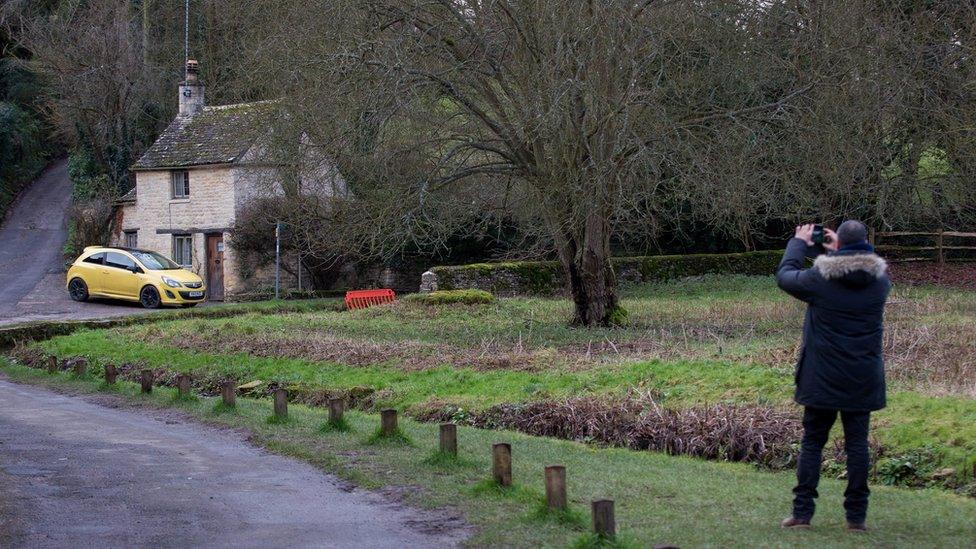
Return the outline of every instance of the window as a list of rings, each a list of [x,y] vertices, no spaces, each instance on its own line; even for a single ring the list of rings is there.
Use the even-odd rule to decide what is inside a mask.
[[[162,255],[151,251],[133,251],[132,253],[146,269],[153,270],[166,270],[181,269],[179,265]]]
[[[187,170],[171,171],[172,194],[172,198],[176,199],[181,198],[189,198],[190,194],[189,173]]]
[[[105,256],[105,252],[100,252],[91,255],[83,260],[83,262],[93,264],[101,265],[103,262]]]
[[[107,252],[105,259],[105,265],[111,267],[127,270],[133,270],[135,266],[134,260],[126,255],[118,252]]]
[[[184,267],[192,267],[192,235],[180,235],[173,237],[173,258],[176,263]]]
[[[136,230],[128,230],[124,232],[124,243],[125,247],[132,248],[137,248],[138,243],[137,234],[138,234]]]

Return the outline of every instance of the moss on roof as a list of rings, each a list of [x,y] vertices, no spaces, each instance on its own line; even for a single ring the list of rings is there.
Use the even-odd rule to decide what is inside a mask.
[[[264,133],[278,108],[277,101],[264,101],[221,106],[208,106],[194,116],[176,117],[155,142],[133,166],[133,170],[142,170],[233,163],[239,160],[257,138]]]

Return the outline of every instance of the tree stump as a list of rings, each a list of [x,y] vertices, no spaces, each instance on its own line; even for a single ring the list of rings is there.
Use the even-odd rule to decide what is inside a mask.
[[[179,374],[177,377],[177,385],[178,393],[179,397],[183,398],[187,398],[190,393],[190,384],[191,380],[189,374]]]
[[[282,420],[287,419],[288,415],[287,390],[283,388],[277,388],[274,392],[273,398],[274,402],[273,406],[274,410],[274,415],[277,419]]]
[[[104,369],[104,373],[105,379],[106,384],[112,385],[116,384],[118,373],[117,367],[113,364],[107,364]]]
[[[381,411],[381,436],[386,437],[393,436],[397,430],[397,411],[394,409],[385,409]]]
[[[456,456],[458,452],[457,443],[457,425],[453,423],[445,423],[440,425],[439,438],[439,447],[441,453]]]
[[[562,510],[567,508],[566,478],[566,471],[564,466],[558,465],[545,467],[545,484],[547,505],[550,509],[557,510]]]
[[[329,423],[336,426],[342,422],[344,411],[344,400],[340,398],[329,399]]]
[[[616,527],[614,513],[614,500],[602,499],[604,500],[595,500],[591,502],[592,519],[594,532],[601,537],[611,539],[615,537]]]
[[[73,370],[74,374],[78,376],[84,376],[87,370],[87,360],[83,358],[78,358],[74,360],[73,366]]]
[[[225,406],[232,407],[236,407],[236,384],[232,381],[226,381],[221,384],[221,390],[222,402]]]
[[[512,468],[511,445],[507,443],[497,443],[492,445],[493,469],[493,477],[495,482],[500,486],[506,487],[512,485]]]
[[[152,389],[153,379],[154,378],[153,373],[151,369],[141,369],[141,376],[140,380],[141,384],[141,392],[145,394],[151,393]]]
[[[58,358],[53,356],[48,357],[47,370],[48,374],[55,374],[59,371],[58,364]]]

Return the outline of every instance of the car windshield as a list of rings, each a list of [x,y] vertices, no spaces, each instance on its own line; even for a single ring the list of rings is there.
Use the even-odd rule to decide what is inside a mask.
[[[182,267],[164,256],[155,252],[147,251],[133,251],[132,254],[146,269],[153,270],[172,270],[181,269]]]

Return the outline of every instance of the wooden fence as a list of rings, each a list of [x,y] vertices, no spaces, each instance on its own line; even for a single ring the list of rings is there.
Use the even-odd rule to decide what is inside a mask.
[[[946,244],[946,239],[953,239],[974,240],[973,244],[976,244],[976,233],[972,232],[945,231],[933,232],[877,232],[872,229],[870,233],[870,240],[880,252],[889,252],[892,256],[888,261],[935,261],[939,263],[945,263],[947,252],[971,252],[976,256],[976,245],[970,245]],[[902,238],[931,239],[932,245],[915,245],[881,244],[882,239],[904,239]]]

